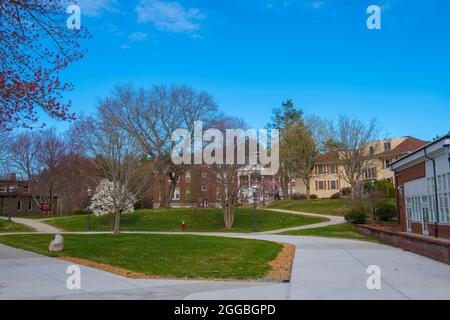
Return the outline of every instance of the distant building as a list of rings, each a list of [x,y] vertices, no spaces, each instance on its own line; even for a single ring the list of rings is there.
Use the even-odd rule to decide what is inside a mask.
[[[213,173],[207,165],[202,166],[189,169],[179,177],[171,203],[171,207],[175,208],[200,207],[207,208],[220,207],[218,191],[216,180]],[[253,197],[252,186],[257,185],[258,187],[257,195],[259,203],[269,202],[281,194],[281,189],[278,182],[278,179],[272,176],[261,175],[261,171],[257,168],[253,169],[243,168],[239,173],[241,186],[239,200],[241,204],[253,203]],[[156,185],[153,191],[153,208],[158,208],[162,206],[161,199],[162,201],[160,186]],[[165,193],[167,194],[169,189],[170,183],[169,179],[165,179]]]
[[[388,139],[374,142],[370,144],[368,152],[373,159],[373,166],[365,171],[362,178],[361,183],[366,181],[387,179],[394,183],[394,173],[389,170],[389,165],[395,161],[425,145],[428,142],[411,137],[406,137],[395,139]],[[311,194],[315,194],[320,198],[328,198],[345,188],[351,187],[345,180],[342,175],[342,168],[340,164],[341,159],[341,155],[339,151],[334,151],[319,155],[316,159],[316,163],[314,168],[310,186]],[[306,193],[306,185],[300,180],[296,180],[293,192],[302,194]]]
[[[15,174],[10,174],[6,179],[0,180],[0,216],[8,216],[10,212],[11,215],[16,217],[23,216],[39,215],[41,212],[41,208],[37,205],[32,196],[29,189],[29,182],[17,180]],[[56,209],[57,198],[55,196],[52,203]],[[39,194],[36,199],[40,199]]]
[[[397,190],[397,201],[400,223],[404,232],[408,232],[428,236],[450,239],[450,134],[449,134],[420,148],[413,152],[403,157],[390,165],[391,170],[395,173]]]

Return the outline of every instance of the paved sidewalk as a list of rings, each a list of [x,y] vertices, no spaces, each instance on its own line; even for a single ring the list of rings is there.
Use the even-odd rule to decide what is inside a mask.
[[[56,228],[45,223],[38,221],[40,220],[30,219],[12,217],[12,222],[24,225],[33,228],[36,232],[40,233],[55,234],[62,232],[60,230]],[[4,219],[6,218],[2,217],[0,217]]]
[[[64,272],[71,263],[0,245],[0,299],[191,299],[225,300],[230,299],[244,300],[259,299],[385,299],[450,299],[450,266],[410,252],[406,252],[396,248],[373,243],[350,240],[298,236],[225,234],[225,236],[291,243],[297,247],[290,284],[255,282],[180,281],[168,280],[138,280],[128,279],[105,272],[82,266],[82,291],[69,291],[65,285],[68,275]],[[368,276],[366,268],[371,265],[378,265],[381,269],[382,290],[368,290],[366,284]],[[210,235],[223,236],[219,233]]]
[[[322,214],[308,213],[296,211],[280,209],[264,209],[262,210],[272,211],[291,214],[308,216],[315,217],[325,218],[329,220],[325,222],[307,225],[276,230],[261,232],[258,234],[277,234],[292,231],[310,229],[329,226],[334,225],[342,224],[346,222],[344,217],[338,216],[326,215]]]

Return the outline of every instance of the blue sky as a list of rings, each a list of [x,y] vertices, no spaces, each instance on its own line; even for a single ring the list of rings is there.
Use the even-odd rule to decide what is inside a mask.
[[[450,0],[321,0],[177,0],[79,0],[83,23],[92,33],[92,39],[82,43],[89,51],[85,59],[70,66],[63,74],[63,79],[74,83],[75,89],[69,96],[73,102],[73,111],[86,114],[95,110],[96,98],[107,96],[115,84],[132,83],[138,86],[148,86],[161,83],[184,83],[211,93],[222,110],[229,114],[242,117],[254,128],[262,127],[269,121],[272,109],[289,97],[308,114],[314,114],[334,120],[341,113],[352,115],[364,120],[377,117],[387,135],[393,137],[410,135],[425,139],[450,131],[450,19]],[[382,7],[382,30],[368,30],[366,26],[366,9],[371,3]],[[57,122],[50,123],[62,129],[68,125]]]

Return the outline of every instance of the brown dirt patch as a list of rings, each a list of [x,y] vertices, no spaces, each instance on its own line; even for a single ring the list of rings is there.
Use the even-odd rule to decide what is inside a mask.
[[[133,279],[154,279],[158,277],[150,277],[142,273],[135,272],[125,269],[117,267],[112,266],[107,264],[99,263],[92,261],[84,259],[71,257],[58,257],[62,260],[73,263],[93,268],[112,273],[121,276]]]
[[[293,263],[295,252],[295,246],[291,244],[284,244],[283,248],[275,260],[269,263],[272,269],[267,276],[266,279],[285,282],[289,282],[290,281]]]

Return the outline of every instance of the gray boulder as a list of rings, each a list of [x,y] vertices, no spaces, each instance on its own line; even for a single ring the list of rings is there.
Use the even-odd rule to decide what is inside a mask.
[[[50,243],[48,250],[51,252],[59,252],[64,250],[64,238],[59,234],[57,234],[53,240]]]

